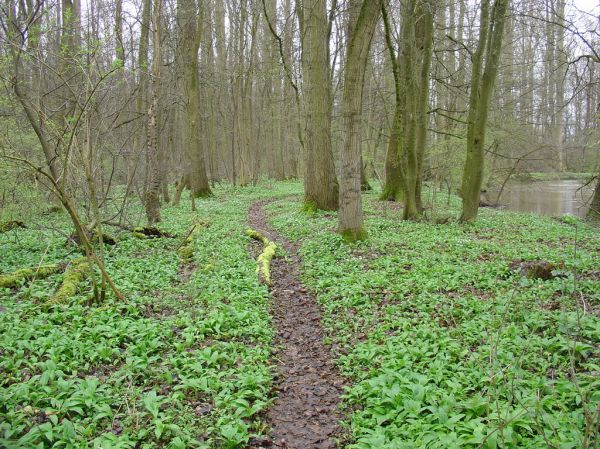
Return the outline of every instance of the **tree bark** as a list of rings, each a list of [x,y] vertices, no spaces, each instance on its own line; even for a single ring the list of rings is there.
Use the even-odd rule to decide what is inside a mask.
[[[495,0],[490,16],[490,0],[482,0],[480,35],[477,48],[472,59],[472,72],[467,131],[467,155],[464,166],[461,192],[462,196],[462,212],[460,220],[465,223],[475,220],[478,212],[484,165],[484,153],[485,135],[488,113],[500,56],[505,18],[509,0]],[[484,60],[485,55],[485,68],[481,76]]]
[[[304,179],[305,203],[311,207],[324,210],[334,210],[338,209],[339,188],[335,173],[335,166],[333,157],[331,137],[331,113],[332,97],[329,67],[328,24],[326,9],[326,0],[298,0],[297,9],[299,13],[301,33],[302,51],[302,66],[304,85],[305,113],[306,124],[304,141],[305,145],[305,174]]]
[[[380,13],[381,0],[364,0],[350,38],[346,56],[343,98],[342,102],[344,134],[344,144],[340,155],[341,173],[340,183],[339,220],[338,229],[346,241],[354,241],[366,238],[366,232],[363,225],[363,218],[361,196],[361,161],[360,122],[362,106],[364,81],[366,65],[372,39]]]
[[[200,44],[202,29],[201,30],[202,19],[195,0],[178,0],[178,14],[180,21],[181,37],[180,41],[181,49],[181,65],[183,72],[183,90],[182,94],[185,104],[185,116],[182,122],[185,149],[186,171],[192,193],[195,198],[210,196],[211,192],[205,166],[205,151],[200,138],[200,110],[198,63],[198,52]]]
[[[159,196],[161,187],[161,181],[158,152],[158,124],[159,84],[161,73],[160,69],[161,65],[161,25],[160,21],[162,5],[162,0],[155,0],[152,16],[153,58],[150,80],[151,98],[147,114],[148,120],[147,135],[148,175],[149,173],[148,183],[144,197],[144,202],[148,224],[151,226],[161,221],[160,206]]]
[[[402,3],[402,31],[399,55],[395,56],[392,41],[391,28],[385,5],[383,9],[386,41],[391,60],[395,83],[396,110],[386,160],[386,182],[382,198],[391,200],[404,199],[403,219],[415,219],[419,214],[422,206],[420,197],[422,166],[428,128],[429,74],[431,63],[433,40],[433,2],[421,0],[407,0]]]
[[[587,218],[596,221],[600,221],[600,176],[597,176],[594,192],[590,206],[590,208],[587,214]]]

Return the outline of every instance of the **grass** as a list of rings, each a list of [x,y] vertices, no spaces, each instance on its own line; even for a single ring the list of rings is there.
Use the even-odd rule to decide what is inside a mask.
[[[179,237],[141,240],[126,232],[116,233],[117,245],[107,248],[107,269],[128,300],[122,304],[110,295],[102,306],[85,306],[92,290],[86,281],[67,305],[43,307],[64,279],[62,272],[0,290],[0,448],[243,448],[253,436],[269,432],[261,417],[271,401],[273,329],[268,288],[257,279],[256,264],[247,253],[246,212],[252,201],[280,195],[281,199],[267,206],[271,223],[286,237],[301,242],[303,279],[322,305],[324,325],[341,371],[350,381],[343,403],[347,414],[347,449],[390,448],[594,448],[600,399],[599,363],[600,323],[600,233],[576,218],[560,219],[484,209],[475,225],[462,225],[449,218],[458,216],[457,199],[450,196],[448,205],[437,204],[422,222],[403,222],[399,208],[377,201],[377,192],[364,195],[368,240],[348,246],[336,232],[336,213],[303,212],[300,183],[280,183],[258,188],[216,188],[212,198],[197,201],[198,213],[191,213],[189,203],[165,208],[160,228]],[[81,255],[64,241],[70,230],[65,215],[39,216],[27,220],[28,227],[0,234],[0,274],[38,265],[62,264]],[[525,278],[510,265],[518,261],[545,260],[555,265],[557,278],[545,281]],[[184,265],[176,250],[195,219],[206,223],[193,235],[190,265]]]

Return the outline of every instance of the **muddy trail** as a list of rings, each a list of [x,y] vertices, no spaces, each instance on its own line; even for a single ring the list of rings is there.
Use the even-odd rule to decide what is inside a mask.
[[[255,442],[249,447],[271,447],[285,449],[332,449],[336,447],[336,441],[341,435],[341,429],[338,423],[341,417],[338,407],[344,381],[333,363],[332,355],[328,347],[323,344],[324,333],[321,324],[321,312],[313,295],[309,293],[300,280],[301,259],[298,254],[298,246],[282,237],[268,225],[263,206],[274,200],[255,202],[248,211],[248,225],[261,233],[285,250],[286,257],[273,258],[271,265],[271,295],[273,299],[273,320],[277,334],[277,352],[274,359],[278,361],[275,391],[276,400],[266,413],[266,420],[271,430],[269,439]]]

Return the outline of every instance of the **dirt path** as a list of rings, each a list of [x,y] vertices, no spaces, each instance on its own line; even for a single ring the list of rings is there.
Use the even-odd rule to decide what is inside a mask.
[[[338,422],[341,417],[338,407],[343,381],[333,362],[330,351],[323,343],[324,333],[321,326],[321,313],[314,297],[309,293],[300,280],[300,259],[297,246],[279,235],[268,225],[263,206],[273,200],[255,202],[248,211],[248,224],[284,248],[288,258],[276,258],[272,260],[271,270],[274,323],[276,327],[278,351],[275,356],[279,363],[276,390],[277,399],[267,412],[267,422],[271,428],[270,440],[252,446],[292,449],[332,449],[336,447],[335,439],[340,436],[341,430]]]

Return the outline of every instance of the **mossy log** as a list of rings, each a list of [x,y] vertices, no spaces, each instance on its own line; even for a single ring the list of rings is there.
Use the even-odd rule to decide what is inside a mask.
[[[561,272],[564,268],[564,264],[557,265],[546,261],[527,261],[518,260],[511,262],[510,267],[511,271],[517,271],[524,277],[531,279],[551,280],[552,279],[563,276]]]
[[[18,228],[26,229],[26,225],[23,222],[15,220],[11,220],[11,221],[0,222],[0,233],[5,233]]]
[[[256,272],[260,275],[262,279],[267,285],[271,285],[270,264],[272,259],[275,255],[277,249],[277,245],[261,234],[257,231],[252,229],[246,229],[246,235],[263,243],[263,250],[256,260],[257,264]]]
[[[135,227],[132,232],[133,236],[140,239],[150,239],[166,237],[171,238],[175,236],[166,232],[162,231],[157,228],[153,226],[147,227]]]
[[[65,304],[77,293],[80,283],[90,275],[90,265],[87,258],[84,257],[73,260],[65,272],[62,283],[55,293],[46,303],[47,306],[51,306],[59,304]]]
[[[198,233],[202,227],[206,227],[210,224],[207,222],[202,220],[196,219],[193,224],[189,231],[187,232],[186,237],[183,241],[178,247],[177,252],[183,262],[189,262],[192,258],[194,253],[192,244],[195,237]]]
[[[64,211],[63,207],[59,205],[52,205],[54,206],[50,206],[47,210],[42,213],[42,215],[49,215],[57,213],[60,213]]]
[[[114,237],[106,233],[102,233],[102,238],[103,244],[107,245],[112,246],[116,245],[117,241]],[[97,231],[86,231],[88,239],[95,244],[99,243],[99,235]],[[81,240],[79,236],[75,233],[70,235],[68,241],[78,246],[82,246]]]
[[[45,265],[40,267],[30,268],[25,268],[17,270],[11,273],[0,275],[0,287],[9,288],[18,287],[23,281],[35,279],[35,278],[40,279],[45,278],[60,271],[61,267],[58,265]]]

